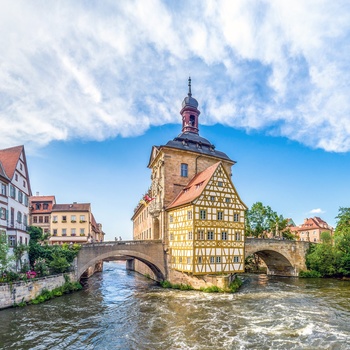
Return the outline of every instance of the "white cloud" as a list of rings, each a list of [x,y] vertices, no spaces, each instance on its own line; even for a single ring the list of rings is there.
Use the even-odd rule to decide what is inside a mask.
[[[309,214],[310,213],[311,214],[321,214],[326,212],[320,208],[318,208],[314,209],[310,210]]]
[[[350,65],[348,58],[350,27],[350,5],[345,1],[295,1],[291,3],[271,1],[190,1],[166,2],[157,0],[87,2],[81,1],[63,1],[54,3],[21,1],[4,3],[0,15],[0,148],[22,143],[41,146],[53,141],[76,138],[101,140],[119,135],[126,137],[142,133],[151,126],[180,121],[179,112],[181,100],[186,94],[188,73],[193,76],[193,93],[200,103],[201,121],[208,124],[219,123],[248,130],[255,129],[290,138],[313,148],[321,148],[328,151],[345,152],[350,151],[350,108],[349,95]]]

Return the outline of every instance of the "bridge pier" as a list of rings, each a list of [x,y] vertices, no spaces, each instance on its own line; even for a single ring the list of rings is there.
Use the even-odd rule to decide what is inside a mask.
[[[135,271],[135,259],[127,259],[126,262],[126,270],[131,271]]]

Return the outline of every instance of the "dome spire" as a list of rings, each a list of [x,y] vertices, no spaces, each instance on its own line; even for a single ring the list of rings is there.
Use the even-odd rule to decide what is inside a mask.
[[[182,108],[180,112],[182,116],[182,132],[188,132],[198,134],[199,131],[198,126],[198,119],[200,112],[198,109],[198,104],[197,100],[192,97],[191,86],[191,78],[189,75],[188,82],[188,96],[185,97],[182,103]]]
[[[191,78],[189,75],[188,84],[189,89],[188,96],[191,97],[192,96],[191,89]]]

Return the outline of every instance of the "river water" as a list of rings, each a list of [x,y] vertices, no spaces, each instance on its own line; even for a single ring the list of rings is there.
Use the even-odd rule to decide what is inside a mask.
[[[181,291],[164,289],[139,274],[127,272],[124,263],[118,262],[104,263],[104,271],[90,278],[84,290],[52,300],[43,304],[4,310],[0,311],[0,349],[134,349],[138,350],[159,349],[331,349],[337,350],[350,349],[350,281],[307,279],[270,277],[263,275],[243,275],[244,283],[239,292],[235,294],[211,294],[193,291]]]

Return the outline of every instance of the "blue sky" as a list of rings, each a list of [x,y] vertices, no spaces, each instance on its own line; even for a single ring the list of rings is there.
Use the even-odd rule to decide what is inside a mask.
[[[233,168],[233,181],[243,201],[249,206],[258,200],[300,225],[305,217],[320,216],[334,226],[339,206],[349,206],[350,94],[349,44],[350,24],[350,4],[346,1],[190,1],[63,1],[52,3],[44,1],[4,1],[0,18],[0,148],[25,144],[33,194],[54,195],[59,203],[90,202],[97,221],[102,223],[108,240],[120,235],[125,239],[131,238],[133,209],[150,184],[150,171],[146,168],[152,145],[162,145],[181,132],[179,113],[182,99],[186,96],[188,74],[192,76],[192,93],[199,103],[200,114],[200,134],[238,162]]]

